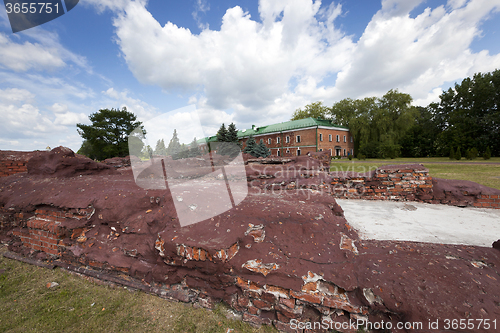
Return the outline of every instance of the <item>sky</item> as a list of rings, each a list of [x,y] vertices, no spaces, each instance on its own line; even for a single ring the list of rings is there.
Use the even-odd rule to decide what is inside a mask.
[[[145,123],[155,124],[155,118],[170,119],[169,129],[188,125],[195,118],[206,135],[214,135],[221,124],[234,122],[239,130],[289,120],[295,110],[318,100],[328,107],[343,99],[381,96],[391,89],[410,94],[414,105],[425,106],[438,100],[441,92],[477,72],[489,72],[500,68],[500,0],[358,0],[354,1],[272,0],[182,0],[80,0],[79,4],[68,13],[43,25],[13,34],[4,7],[0,7],[0,150],[41,150],[62,145],[77,151],[83,143],[75,124],[90,124],[88,116],[98,110],[125,107]],[[180,133],[181,142],[192,142],[193,133]],[[195,113],[195,117],[182,115]]]

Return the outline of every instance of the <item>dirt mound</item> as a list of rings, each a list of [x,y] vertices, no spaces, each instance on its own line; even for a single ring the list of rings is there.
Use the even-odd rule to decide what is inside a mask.
[[[453,180],[437,178],[433,178],[433,188],[434,196],[451,195],[455,196],[457,198],[461,198],[465,196],[476,196],[482,194],[486,194],[491,195],[500,194],[500,190],[488,187],[471,181],[461,180]]]
[[[131,159],[130,155],[125,157],[115,157],[106,159],[102,162],[105,164],[113,167],[119,169],[117,168],[122,168],[131,166]],[[133,156],[134,160],[136,161],[140,160],[137,157]]]
[[[67,148],[59,147],[49,152],[43,152],[29,160],[27,175],[0,178],[0,233],[10,250],[36,256],[40,251],[57,256],[57,262],[91,268],[117,276],[127,275],[176,299],[187,302],[221,298],[242,314],[243,318],[254,323],[272,323],[285,329],[292,318],[305,322],[330,319],[341,322],[365,317],[372,322],[432,322],[465,318],[493,318],[500,315],[498,285],[500,261],[499,242],[493,244],[494,248],[385,241],[362,241],[345,219],[333,196],[324,192],[302,189],[301,185],[328,184],[331,175],[320,170],[323,162],[310,156],[297,157],[282,165],[251,163],[247,164],[247,175],[251,185],[248,196],[239,204],[218,215],[181,228],[174,203],[179,197],[173,198],[169,190],[146,190],[137,186],[131,172],[118,172],[115,167],[94,161],[77,155]],[[436,194],[451,198],[468,197],[500,192],[474,183],[435,179]],[[179,172],[178,177],[189,176],[191,168],[212,168],[206,156],[179,161],[166,158],[164,163]],[[293,191],[264,192],[258,187],[269,182],[294,182]],[[149,162],[142,162],[145,176],[154,170]],[[227,165],[230,161],[216,157],[216,164]],[[116,166],[123,162],[113,158],[110,164]],[[41,242],[41,234],[50,234]],[[208,179],[204,185],[211,187]]]
[[[425,202],[439,204],[437,203],[453,205],[461,207],[472,206],[484,195],[500,195],[500,190],[488,187],[471,181],[459,180],[453,180],[437,178],[433,178],[432,181],[433,189],[432,193],[417,194],[417,200]]]
[[[37,151],[31,151],[27,152],[17,151],[4,151],[0,150],[0,161],[6,160],[13,161],[27,161],[33,157],[45,152]]]
[[[74,153],[71,149],[61,146],[51,150],[50,152],[41,152],[30,158],[27,164],[28,174],[33,175],[52,177],[70,177],[82,175],[87,175],[91,174],[96,175],[109,175],[115,172],[113,168],[105,164],[96,162],[84,156]]]

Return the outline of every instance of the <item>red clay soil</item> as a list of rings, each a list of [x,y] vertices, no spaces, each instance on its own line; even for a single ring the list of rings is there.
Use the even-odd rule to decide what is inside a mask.
[[[75,155],[63,147],[40,153],[29,161],[28,172],[0,178],[0,201],[1,241],[9,244],[9,251],[98,268],[111,272],[125,273],[146,283],[174,284],[183,283],[191,288],[202,290],[214,298],[234,304],[235,295],[244,300],[248,293],[235,281],[249,280],[257,285],[277,286],[299,292],[308,286],[304,278],[314,273],[317,281],[336,286],[347,295],[351,306],[366,308],[371,322],[423,322],[423,331],[444,332],[446,319],[497,319],[497,328],[500,324],[500,250],[490,248],[407,242],[361,240],[345,219],[342,210],[331,195],[305,190],[264,193],[258,188],[250,188],[248,197],[233,209],[207,220],[185,227],[180,227],[170,192],[165,190],[144,190],[135,184],[130,167],[118,168]],[[36,209],[66,211],[90,208],[94,211],[85,219],[66,219],[61,225],[74,233],[65,235],[60,257],[48,257],[25,248],[12,231],[25,229],[27,219],[35,214]],[[303,301],[304,316],[313,321],[321,321],[321,311],[326,311],[336,321],[355,319],[357,315],[344,307],[333,312],[311,300]],[[290,174],[314,172],[318,162],[306,157],[297,159],[279,176],[286,182]],[[437,180],[435,184],[438,193],[459,196],[462,190],[475,191],[479,187],[472,184]],[[262,317],[277,321],[276,313],[263,307],[259,312]],[[475,329],[445,331],[494,332],[478,326],[479,321],[474,321]],[[248,165],[247,174],[251,175],[264,166]],[[207,258],[195,258],[188,252],[193,248],[205,250],[196,253]],[[439,330],[428,330],[428,324],[439,320]],[[127,166],[126,160],[110,164]],[[393,329],[392,333],[412,331]],[[254,306],[259,301],[254,294]],[[235,304],[237,310],[245,310]]]

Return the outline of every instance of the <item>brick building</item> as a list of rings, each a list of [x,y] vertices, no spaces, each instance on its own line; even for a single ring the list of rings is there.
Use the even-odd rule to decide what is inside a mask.
[[[271,152],[271,156],[296,156],[318,151],[328,151],[333,156],[347,156],[353,153],[354,145],[352,136],[347,127],[335,125],[331,121],[327,120],[312,118],[302,119],[259,127],[252,126],[252,129],[243,130],[238,132],[238,136],[244,147],[249,136],[253,136],[257,143],[262,139]]]
[[[347,156],[353,154],[354,145],[352,136],[348,128],[336,125],[327,120],[312,118],[302,119],[264,126],[258,127],[254,126],[250,129],[242,130],[238,131],[238,136],[245,149],[247,139],[252,135],[257,143],[262,140],[271,151],[271,156],[297,156],[305,154],[309,152],[328,151],[333,156]],[[206,139],[209,143],[216,140],[215,136]]]

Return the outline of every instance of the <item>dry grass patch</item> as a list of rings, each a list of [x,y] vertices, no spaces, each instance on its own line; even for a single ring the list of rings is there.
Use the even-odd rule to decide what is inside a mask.
[[[60,269],[49,270],[2,257],[7,248],[0,244],[0,278],[0,332],[111,332],[248,332],[278,332],[270,327],[254,328],[243,322],[226,318],[227,307],[221,304],[214,310],[195,308],[191,305],[167,300],[137,291],[132,291],[113,285],[100,285]],[[47,283],[56,282],[60,285],[53,288],[47,288]]]

